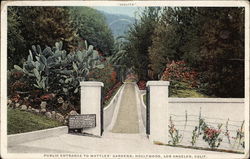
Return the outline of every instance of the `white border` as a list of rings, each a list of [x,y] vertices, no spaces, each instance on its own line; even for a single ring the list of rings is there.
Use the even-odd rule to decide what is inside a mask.
[[[249,2],[245,1],[15,1],[7,1],[9,2],[3,1],[5,2],[1,2],[1,99],[0,103],[1,113],[1,157],[7,158],[43,158],[43,154],[32,154],[34,155],[18,153],[20,154],[7,154],[7,133],[6,129],[7,125],[7,115],[6,111],[7,99],[7,69],[7,40],[7,6],[125,6],[172,6],[189,7],[193,6],[202,7],[233,7],[237,6],[241,7],[245,7],[245,117],[246,125],[245,123],[246,137],[246,142],[245,155],[240,155],[232,154],[228,153],[228,155],[220,155],[219,158],[247,158],[247,152],[249,156],[249,152],[249,134]],[[218,155],[205,155],[209,158],[218,158]]]
[[[228,0],[220,1],[176,1],[172,0],[174,1],[3,1],[2,4],[3,5],[7,4],[7,6],[180,6],[184,7],[193,6],[199,6],[214,7],[218,6],[227,7],[234,7],[236,6],[241,7],[245,7],[249,5],[249,3],[248,2],[243,0],[242,2],[241,0],[235,1],[226,1]]]

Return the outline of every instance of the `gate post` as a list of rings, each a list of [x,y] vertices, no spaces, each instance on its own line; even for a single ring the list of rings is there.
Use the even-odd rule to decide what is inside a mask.
[[[152,142],[159,142],[164,144],[168,143],[168,91],[169,81],[148,81],[146,86],[150,88],[149,95],[150,98],[149,103],[150,107],[149,114],[150,120],[149,118],[150,127],[149,125],[150,130],[149,139]]]
[[[81,106],[80,108],[81,114],[96,114],[96,127],[92,128],[87,128],[82,131],[82,132],[98,136],[101,136],[102,132],[101,128],[103,123],[102,124],[101,113],[102,108],[101,103],[101,88],[104,86],[102,82],[86,81],[82,81],[81,83],[80,81],[81,91]]]

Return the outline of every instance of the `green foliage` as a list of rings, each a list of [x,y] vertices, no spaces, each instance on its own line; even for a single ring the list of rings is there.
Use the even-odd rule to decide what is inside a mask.
[[[148,79],[148,68],[149,62],[148,49],[152,44],[152,36],[155,28],[159,20],[159,18],[160,8],[156,7],[146,7],[140,16],[140,20],[136,21],[133,26],[129,29],[127,40],[128,38],[129,42],[127,45],[127,50],[132,60],[133,68],[136,73],[137,73],[140,79]]]
[[[97,68],[93,69],[88,75],[88,79],[91,80],[103,82],[105,87],[102,89],[104,89],[103,92],[105,96],[109,90],[115,85],[117,81],[116,77],[116,73],[114,67],[111,67],[113,66],[107,63],[105,63],[105,65],[103,69]]]
[[[21,18],[17,15],[17,11],[11,7],[8,7],[8,11],[7,28],[7,40],[8,64],[8,68],[14,67],[12,66],[15,64],[21,64],[21,59],[23,58],[22,53],[21,55],[20,50],[22,50],[25,45],[24,44],[24,37],[23,37],[19,28],[21,24],[20,19]]]
[[[187,87],[183,89],[180,89],[172,90],[172,93],[170,90],[171,94],[170,92],[171,96],[170,94],[171,97],[186,98],[208,98],[209,96],[203,94],[194,89],[188,89]]]
[[[243,121],[241,125],[240,130],[239,128],[236,132],[236,136],[232,138],[234,138],[234,142],[233,147],[235,147],[235,145],[238,150],[239,146],[242,146],[240,147],[245,148],[245,140],[244,125],[245,121]],[[229,138],[229,134],[228,132],[228,136]]]
[[[221,136],[222,132],[221,128],[223,124],[219,124],[217,125],[218,129],[215,128],[207,124],[203,118],[201,116],[201,111],[200,109],[199,116],[199,125],[197,126],[195,126],[195,128],[192,132],[192,138],[191,142],[192,146],[195,146],[196,142],[200,135],[204,136],[201,138],[206,142],[207,142],[210,148],[214,149],[219,147],[222,140]]]
[[[203,32],[203,34],[201,38],[203,43],[201,47],[201,54],[202,60],[201,69],[203,72],[202,77],[203,83],[208,83],[208,85],[204,86],[208,94],[214,94],[221,97],[244,97],[244,8],[217,8],[219,9],[214,9],[207,13],[206,17],[207,17],[205,25],[201,28]]]
[[[198,77],[199,74],[193,68],[188,66],[184,61],[176,61],[178,62],[173,61],[170,63],[168,63],[162,75],[161,80],[165,80],[170,81],[170,96],[183,97],[207,97],[199,92],[199,88],[200,84]]]
[[[74,29],[76,30],[80,37],[86,40],[92,45],[97,48],[106,55],[108,55],[112,54],[112,50],[114,42],[113,36],[111,31],[106,23],[105,18],[100,12],[92,8],[88,7],[69,7],[68,9],[70,13],[70,19],[72,22]]]
[[[56,7],[24,6],[20,7],[12,6],[8,8],[8,25],[8,59],[10,62],[10,68],[12,68],[14,64],[19,64],[23,62],[19,60],[24,58],[28,55],[27,53],[30,46],[34,45],[39,44],[43,47],[47,46],[47,44],[52,44],[56,41],[63,41],[65,45],[65,48],[70,49],[73,47],[72,45],[75,34],[69,20],[69,16],[68,11],[61,7]]]
[[[225,97],[244,97],[244,14],[245,12],[243,7],[226,7],[222,8],[200,7],[166,7],[159,11],[156,6],[154,9],[145,9],[140,19],[130,30],[128,36],[129,44],[127,48],[129,55],[133,60],[132,64],[134,69],[141,79],[160,79],[166,64],[173,60],[177,61],[184,60],[188,66],[195,68],[197,72],[201,72],[199,78],[199,90],[210,96]]]
[[[208,143],[208,144],[212,149],[217,148],[219,147],[221,142],[222,142],[222,138],[220,137],[222,124],[220,124],[218,125],[218,129],[210,127],[204,122],[204,120],[202,120],[203,122],[201,128],[203,132],[203,140]]]
[[[46,92],[54,92],[52,93],[67,95],[79,97],[79,84],[81,80],[86,80],[89,73],[92,69],[105,67],[100,63],[99,58],[98,51],[94,50],[92,45],[88,46],[86,45],[85,49],[80,51],[74,52],[67,54],[65,50],[62,50],[63,47],[62,42],[56,42],[54,48],[46,47],[43,51],[39,45],[35,46],[33,45],[29,55],[27,59],[24,63],[22,68],[16,65],[14,66],[16,70],[22,71],[26,75],[30,78],[30,82],[32,83],[34,87],[41,89]]]
[[[182,135],[180,134],[178,129],[176,129],[171,117],[170,115],[170,121],[169,119],[170,124],[168,125],[169,129],[170,138],[171,140],[167,143],[174,145],[174,146],[179,144],[181,141]]]
[[[50,119],[46,118],[45,116],[37,115],[36,115],[32,113],[23,111],[16,109],[8,108],[7,117],[7,131],[8,135],[10,134],[14,134],[27,132],[45,129],[61,126],[62,126],[62,123],[60,123],[57,121]]]
[[[127,44],[123,37],[118,37],[116,40],[115,44],[114,51],[113,55],[111,56],[109,61],[113,66],[118,74],[118,79],[119,81],[123,81],[125,78],[127,71],[128,73],[128,68],[131,68],[131,62],[132,60],[130,56],[128,55],[129,53],[126,48]]]

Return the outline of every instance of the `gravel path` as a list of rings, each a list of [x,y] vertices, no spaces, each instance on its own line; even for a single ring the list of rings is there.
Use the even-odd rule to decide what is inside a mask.
[[[111,132],[116,133],[139,133],[139,129],[138,116],[136,104],[135,88],[133,83],[128,83],[126,84],[125,85],[124,92],[121,101],[121,103],[116,121],[116,122]]]

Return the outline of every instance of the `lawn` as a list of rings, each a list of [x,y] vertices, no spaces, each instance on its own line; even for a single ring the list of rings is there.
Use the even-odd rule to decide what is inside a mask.
[[[193,89],[179,89],[181,90],[176,90],[174,94],[170,95],[170,97],[186,98],[209,98],[209,96],[203,94]],[[143,100],[146,105],[146,95],[147,94],[143,95]]]
[[[7,131],[8,135],[10,134],[14,134],[27,132],[45,129],[61,126],[63,125],[63,124],[59,122],[45,117],[46,116],[38,115],[34,114],[29,112],[23,111],[16,109],[8,108],[7,117]]]
[[[169,96],[172,97],[186,98],[208,98],[209,96],[203,94],[193,89],[182,89],[184,90],[180,89],[182,90],[175,90],[177,91],[173,94]]]

